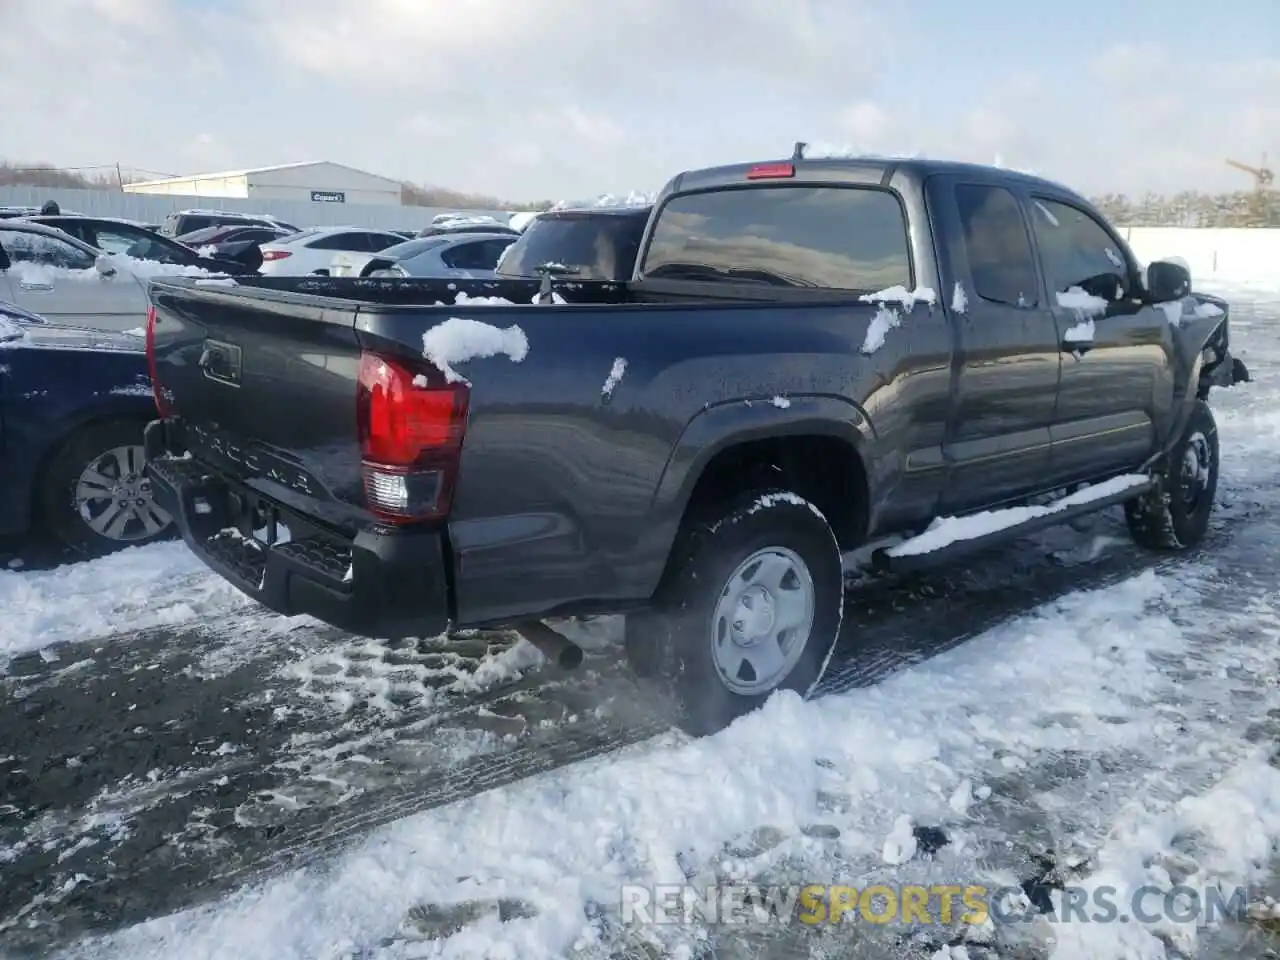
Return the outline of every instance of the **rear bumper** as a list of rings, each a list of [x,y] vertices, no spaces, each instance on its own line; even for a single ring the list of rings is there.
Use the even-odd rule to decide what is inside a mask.
[[[146,428],[147,474],[152,483],[154,498],[174,519],[186,544],[207,566],[256,601],[284,616],[306,614],[355,634],[380,638],[438,635],[449,624],[449,597],[444,540],[439,532],[404,531],[371,526],[349,539],[329,532],[268,544],[252,537],[256,513],[270,512],[286,527],[314,527],[312,523],[196,459],[169,456],[163,421],[155,421]]]

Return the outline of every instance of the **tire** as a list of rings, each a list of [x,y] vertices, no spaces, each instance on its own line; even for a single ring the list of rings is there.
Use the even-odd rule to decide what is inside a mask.
[[[1211,409],[1205,401],[1197,400],[1182,435],[1172,448],[1158,477],[1160,482],[1152,492],[1125,504],[1125,516],[1132,538],[1143,548],[1164,551],[1177,551],[1190,549],[1198,545],[1206,535],[1216,493],[1219,469],[1219,441],[1217,428]]]
[[[816,507],[793,493],[777,490],[751,495],[691,524],[678,540],[673,564],[656,597],[653,610],[627,620],[626,652],[638,674],[663,677],[680,706],[683,729],[698,736],[715,732],[762,705],[777,690],[791,690],[807,697],[821,678],[837,643],[843,616],[844,591],[840,547],[830,525]],[[778,599],[784,596],[798,621],[796,627],[777,631]],[[740,631],[746,618],[747,642],[735,641],[735,622]],[[769,671],[759,657],[770,648],[775,654]]]
[[[133,421],[115,420],[87,426],[70,435],[57,449],[41,475],[38,497],[39,512],[49,532],[68,548],[83,555],[99,556],[127,546],[145,545],[167,537],[175,530],[171,518],[153,502],[149,482],[141,473],[143,463],[142,424]],[[122,512],[120,500],[130,501]]]

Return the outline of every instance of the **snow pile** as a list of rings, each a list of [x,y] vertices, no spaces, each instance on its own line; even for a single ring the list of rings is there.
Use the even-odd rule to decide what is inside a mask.
[[[1087,317],[1101,315],[1105,313],[1109,305],[1106,300],[1088,293],[1079,287],[1071,287],[1065,292],[1056,293],[1057,304],[1062,307],[1075,310],[1080,314],[1082,319]]]
[[[1084,489],[1047,505],[1021,506],[989,511],[958,517],[937,518],[924,533],[887,549],[887,554],[892,557],[921,555],[940,549],[958,541],[969,540],[1007,529],[1025,521],[1059,512],[1073,506],[1092,502],[1150,482],[1145,475],[1134,474],[1121,476]]]
[[[858,297],[861,302],[878,304],[891,303],[900,304],[906,311],[910,312],[917,302],[924,302],[933,307],[937,301],[937,295],[931,288],[922,287],[909,291],[903,286],[897,285],[879,291]]]
[[[498,297],[490,297],[478,296],[474,297],[460,291],[456,294],[454,306],[516,306],[514,302],[504,298]]]
[[[772,398],[770,402],[774,406],[781,409],[788,409],[791,405],[790,399],[784,396],[778,395]]]
[[[561,200],[554,204],[549,210],[554,211],[573,209],[633,208],[652,205],[656,200],[656,192],[647,193],[633,190],[626,194],[620,195],[608,193],[601,194],[592,199],[573,201]]]
[[[210,278],[218,275],[202,268],[142,260],[121,254],[103,255],[103,260],[119,271],[142,280],[172,276]],[[96,266],[83,269],[73,269],[23,261],[12,263],[10,270],[22,282],[33,284],[53,284],[60,280],[67,280],[79,282],[100,282],[104,277]]]
[[[611,398],[613,393],[625,374],[627,367],[627,361],[624,357],[619,357],[614,360],[608,376],[602,387],[601,393],[603,399],[607,400]]]
[[[1095,322],[1090,319],[1075,324],[1064,333],[1064,342],[1071,343],[1091,343],[1095,335]]]
[[[163,277],[190,277],[207,278],[219,275],[208,270],[197,267],[163,263],[156,261],[139,259],[119,254],[109,255],[108,259],[129,273],[141,280]]]
[[[0,670],[7,659],[23,653],[45,649],[57,643],[203,618],[217,619],[231,609],[250,606],[253,602],[221,578],[211,574],[183,543],[167,543],[126,549],[108,557],[62,566],[49,571],[0,571],[0,601],[6,613],[0,624]]]
[[[511,229],[522,233],[527,227],[538,216],[537,212],[524,211],[513,214],[508,221],[508,225]],[[501,265],[501,257],[498,264]],[[506,250],[502,255],[505,256]]]
[[[528,341],[523,331],[516,324],[503,329],[469,318],[452,317],[444,322],[436,325],[423,334],[424,356],[441,371],[449,382],[470,383],[453,369],[453,365],[476,359],[505,355],[513,362],[522,363],[528,352]]]
[[[961,283],[957,281],[954,285],[953,294],[951,301],[951,309],[958,314],[963,314],[967,311],[968,303],[968,299]]]
[[[861,349],[863,354],[870,355],[883,346],[889,331],[901,325],[901,318],[898,312],[884,306],[880,306],[868,327]]]
[[[10,346],[25,339],[25,330],[21,324],[4,316],[0,316],[0,346]]]
[[[834,876],[920,883],[915,824],[937,823],[959,791],[981,798],[1015,765],[1079,744],[1081,736],[1102,749],[1176,753],[1173,720],[1161,725],[1145,710],[1167,687],[1157,661],[1186,655],[1189,636],[1157,603],[1191,611],[1197,598],[1149,572],[1111,588],[1074,594],[872,687],[805,703],[795,694],[782,694],[715,737],[691,742],[673,733],[632,748],[393,823],[322,867],[292,872],[208,906],[149,921],[94,943],[99,958],[342,956],[520,957],[617,956],[603,912],[616,907],[623,884],[703,883],[722,871],[781,869],[810,883]],[[445,941],[376,947],[415,906],[488,900],[518,897],[535,914],[502,922],[498,916],[480,916]],[[1243,776],[1223,784],[1225,793],[1180,805],[1179,822],[1190,824],[1215,803],[1224,803],[1217,828],[1273,826],[1280,795],[1273,773],[1252,784]],[[966,834],[978,843],[944,861],[945,877],[980,876],[985,848],[978,828],[954,827],[954,852]],[[760,856],[726,852],[726,846],[764,829],[782,840]],[[1263,850],[1257,839],[1223,846],[1221,873]],[[816,818],[838,829],[838,837],[825,845],[803,835]],[[1081,935],[1125,935],[1122,924],[1081,924]],[[1111,950],[1061,953],[1062,957],[1162,956]],[[838,814],[823,806],[820,796],[836,790],[850,801]],[[1169,839],[1167,827],[1139,834],[1154,844]],[[977,815],[998,824],[1001,807],[992,803]],[[634,934],[680,936],[679,931],[633,930]],[[681,955],[659,947],[640,955]],[[596,945],[576,954],[574,943]]]
[[[1116,903],[1138,902],[1150,913],[1163,913],[1161,901],[1181,891],[1219,889],[1225,904],[1234,888],[1259,880],[1275,852],[1273,844],[1280,835],[1280,771],[1268,761],[1268,753],[1260,750],[1241,761],[1204,794],[1185,798],[1163,809],[1138,806],[1113,829],[1113,836],[1096,857],[1097,868],[1081,885],[1092,901],[1095,891],[1105,889]],[[1179,920],[1165,915],[1154,923],[1104,924],[1073,923],[1058,925],[1052,960],[1073,960],[1080,957],[1166,958],[1165,942],[1187,957],[1197,953],[1198,925],[1196,919]],[[1193,838],[1198,855],[1194,860],[1169,848]],[[1054,891],[1054,909],[1063,916],[1062,894]]]
[[[913,160],[925,159],[924,154],[918,152],[899,154],[884,154],[857,150],[851,146],[820,142],[805,144],[800,157],[805,160],[849,159],[886,160]]]
[[[937,295],[932,289],[924,287],[909,291],[903,286],[897,285],[889,288],[859,297],[860,302],[878,304],[879,308],[868,327],[861,350],[865,354],[870,355],[883,346],[888,332],[901,325],[901,316],[898,310],[892,308],[889,304],[896,304],[901,306],[906,313],[913,310],[917,302],[925,302],[931,307],[937,303]]]

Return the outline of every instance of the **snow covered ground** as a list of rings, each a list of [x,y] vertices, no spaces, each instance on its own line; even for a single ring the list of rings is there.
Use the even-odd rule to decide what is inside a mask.
[[[1232,290],[1234,339],[1256,382],[1214,395],[1224,453],[1219,509],[1208,544],[1193,556],[1158,560],[1133,548],[1113,512],[1030,538],[975,563],[854,593],[847,641],[818,700],[781,697],[716,737],[694,742],[670,731],[663,707],[601,648],[575,677],[560,676],[524,644],[502,634],[389,646],[354,640],[307,620],[266,617],[171,544],[48,572],[0,572],[0,688],[0,952],[99,958],[529,958],[717,957],[1050,958],[1262,956],[1260,925],[1032,922],[971,929],[867,924],[777,928],[624,925],[620,911],[623,885],[682,882],[987,884],[991,888],[1058,879],[1092,889],[1273,883],[1280,826],[1280,591],[1280,283]]]

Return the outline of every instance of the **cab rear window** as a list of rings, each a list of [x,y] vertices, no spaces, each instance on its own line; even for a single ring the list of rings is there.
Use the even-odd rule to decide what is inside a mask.
[[[661,208],[640,273],[648,280],[663,279],[874,291],[897,285],[912,287],[912,272],[905,213],[897,194],[877,187],[778,185],[720,189],[674,196]]]

